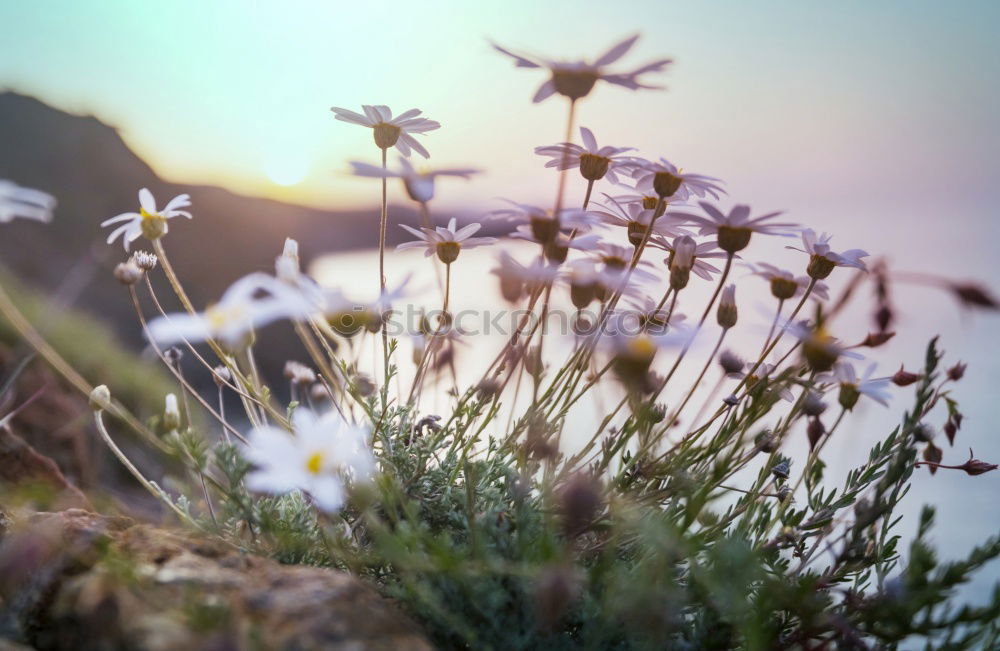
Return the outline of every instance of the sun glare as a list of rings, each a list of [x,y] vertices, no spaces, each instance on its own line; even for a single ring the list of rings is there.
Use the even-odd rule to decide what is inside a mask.
[[[309,161],[301,153],[289,152],[280,154],[272,154],[265,162],[265,172],[268,178],[277,185],[286,186],[294,186],[304,180],[309,168]]]

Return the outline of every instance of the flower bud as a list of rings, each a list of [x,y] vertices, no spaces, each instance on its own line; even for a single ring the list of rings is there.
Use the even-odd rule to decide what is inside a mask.
[[[896,333],[894,332],[889,332],[883,331],[876,333],[869,333],[863,341],[857,345],[861,347],[872,347],[870,348],[878,347],[884,344],[894,337]]]
[[[970,459],[961,466],[959,468],[965,471],[968,475],[973,476],[996,470],[999,466],[996,464],[992,464],[978,460],[973,458],[972,450],[970,448]]]
[[[91,392],[89,398],[89,403],[92,410],[97,411],[108,410],[111,405],[111,395],[107,386],[102,384],[94,388]]]
[[[136,251],[132,256],[132,261],[142,270],[147,272],[152,270],[156,267],[158,260],[157,256],[155,254],[145,251]]]
[[[953,284],[950,288],[955,295],[964,305],[972,307],[980,307],[995,310],[1000,308],[1000,303],[984,288],[980,286],[972,284]]]
[[[138,282],[143,277],[143,272],[132,259],[125,262],[117,264],[113,272],[115,279],[123,285],[130,286]]]
[[[938,471],[937,465],[940,464],[943,458],[943,453],[941,449],[929,442],[925,448],[922,454],[923,459],[929,464],[928,469],[933,476]]]
[[[176,395],[172,393],[168,393],[165,398],[165,407],[163,415],[163,423],[165,428],[169,431],[177,430],[180,426],[181,418]]]
[[[790,476],[790,464],[786,461],[782,461],[771,468],[771,472],[774,477],[778,479],[787,480]]]
[[[777,436],[770,429],[766,429],[755,436],[754,440],[755,448],[760,451],[769,454],[775,452],[778,448],[779,441]]]
[[[902,366],[892,377],[892,382],[898,386],[903,387],[913,384],[921,378],[921,375],[920,375],[905,371]]]
[[[297,241],[291,238],[286,238],[282,254],[275,260],[275,274],[277,278],[285,282],[294,283],[298,281],[300,273],[300,264]]]
[[[737,322],[738,313],[735,301],[735,284],[729,284],[723,289],[718,307],[717,318],[718,324],[725,329],[733,327]]]
[[[965,373],[967,366],[966,364],[960,362],[955,365],[947,370],[947,376],[950,380],[954,381],[958,381],[962,379]]]
[[[807,428],[807,435],[810,446],[810,450],[814,449],[822,437],[826,432],[825,427],[822,422],[818,417],[814,417],[809,420]]]

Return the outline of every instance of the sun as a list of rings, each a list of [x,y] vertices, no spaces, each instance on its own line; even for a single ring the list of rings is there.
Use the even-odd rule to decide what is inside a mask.
[[[267,176],[273,183],[283,186],[293,186],[303,181],[309,169],[309,161],[307,157],[298,152],[272,153],[265,161],[264,170]]]

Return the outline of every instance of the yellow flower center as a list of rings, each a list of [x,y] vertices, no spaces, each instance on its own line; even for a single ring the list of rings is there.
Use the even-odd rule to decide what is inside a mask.
[[[309,473],[316,475],[320,473],[322,466],[323,457],[321,452],[315,452],[308,457],[306,463],[306,468]]]

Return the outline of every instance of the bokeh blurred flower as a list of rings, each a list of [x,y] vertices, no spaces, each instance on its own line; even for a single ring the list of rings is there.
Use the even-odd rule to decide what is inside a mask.
[[[52,214],[56,204],[55,198],[48,194],[39,190],[22,187],[8,180],[0,179],[0,223],[8,223],[17,218],[29,219],[46,223],[52,221]]]
[[[677,237],[688,232],[674,220],[658,215],[655,209],[644,208],[641,204],[637,202],[622,204],[610,196],[605,195],[607,202],[605,210],[594,209],[592,212],[600,217],[605,224],[626,228],[629,242],[635,246],[639,246],[650,229],[650,224],[653,225],[651,237],[657,235],[663,237]]]
[[[498,266],[493,268],[490,273],[496,275],[500,282],[501,294],[506,301],[513,303],[518,302],[525,293],[530,294],[555,280],[558,273],[558,267],[537,258],[529,265],[523,265],[506,252],[502,250],[498,257]]]
[[[283,494],[296,490],[305,492],[320,509],[329,512],[341,509],[346,499],[346,484],[351,481],[368,481],[376,469],[366,429],[349,424],[335,410],[319,416],[311,410],[300,407],[292,415],[293,434],[273,426],[257,427],[249,433],[246,459],[255,466],[246,478],[247,489],[257,492]]]
[[[440,128],[440,123],[426,118],[418,117],[423,111],[416,109],[411,109],[395,117],[389,107],[384,105],[362,105],[364,115],[338,107],[331,108],[337,120],[372,128],[375,142],[380,149],[386,150],[393,146],[407,158],[413,149],[425,158],[429,158],[429,153],[412,135],[421,134]]]
[[[414,201],[420,203],[426,203],[434,197],[435,189],[435,181],[437,177],[449,176],[467,179],[481,171],[470,168],[438,169],[417,169],[402,155],[399,159],[399,169],[395,170],[360,162],[350,162],[354,174],[358,176],[376,178],[398,178],[402,180],[408,196]]]
[[[157,210],[156,202],[151,192],[146,188],[142,188],[138,193],[140,207],[140,211],[124,213],[111,218],[101,223],[101,227],[105,227],[115,224],[121,224],[110,233],[106,241],[110,244],[121,235],[125,251],[130,249],[130,244],[141,236],[153,241],[164,235],[168,232],[167,220],[180,216],[192,219],[192,213],[181,209],[191,206],[189,194],[183,194],[176,196],[167,203],[161,210]]]
[[[890,377],[872,378],[876,367],[874,363],[868,366],[863,376],[858,376],[853,365],[848,362],[840,361],[835,364],[832,373],[817,376],[816,381],[821,383],[828,382],[837,383],[840,387],[839,402],[844,409],[851,410],[857,402],[860,395],[864,395],[887,407],[892,394],[887,390],[891,381]]]
[[[516,67],[531,68],[546,68],[551,72],[551,78],[540,87],[533,98],[533,102],[540,102],[555,93],[561,94],[572,100],[577,100],[589,94],[598,80],[617,85],[633,90],[644,88],[651,89],[660,87],[643,84],[639,78],[643,74],[661,71],[670,63],[671,59],[663,59],[652,62],[627,73],[611,73],[604,68],[617,61],[629,51],[640,36],[635,35],[615,45],[591,63],[583,60],[573,61],[558,61],[530,55],[516,53],[495,44],[492,46],[498,51],[514,59]]]
[[[590,129],[581,126],[580,131],[583,146],[566,142],[555,145],[536,147],[535,154],[550,157],[544,167],[561,170],[579,168],[582,177],[590,181],[596,181],[606,177],[610,181],[617,184],[619,182],[616,171],[630,166],[632,159],[623,153],[634,150],[630,147],[598,147],[597,141]]]
[[[182,342],[194,342],[212,339],[217,341],[231,351],[237,350],[246,344],[254,330],[278,320],[303,318],[316,311],[315,303],[295,288],[282,281],[263,273],[253,273],[242,278],[229,287],[217,303],[208,307],[204,312],[195,314],[179,313],[155,318],[148,323],[148,334],[151,339],[164,346]]]

